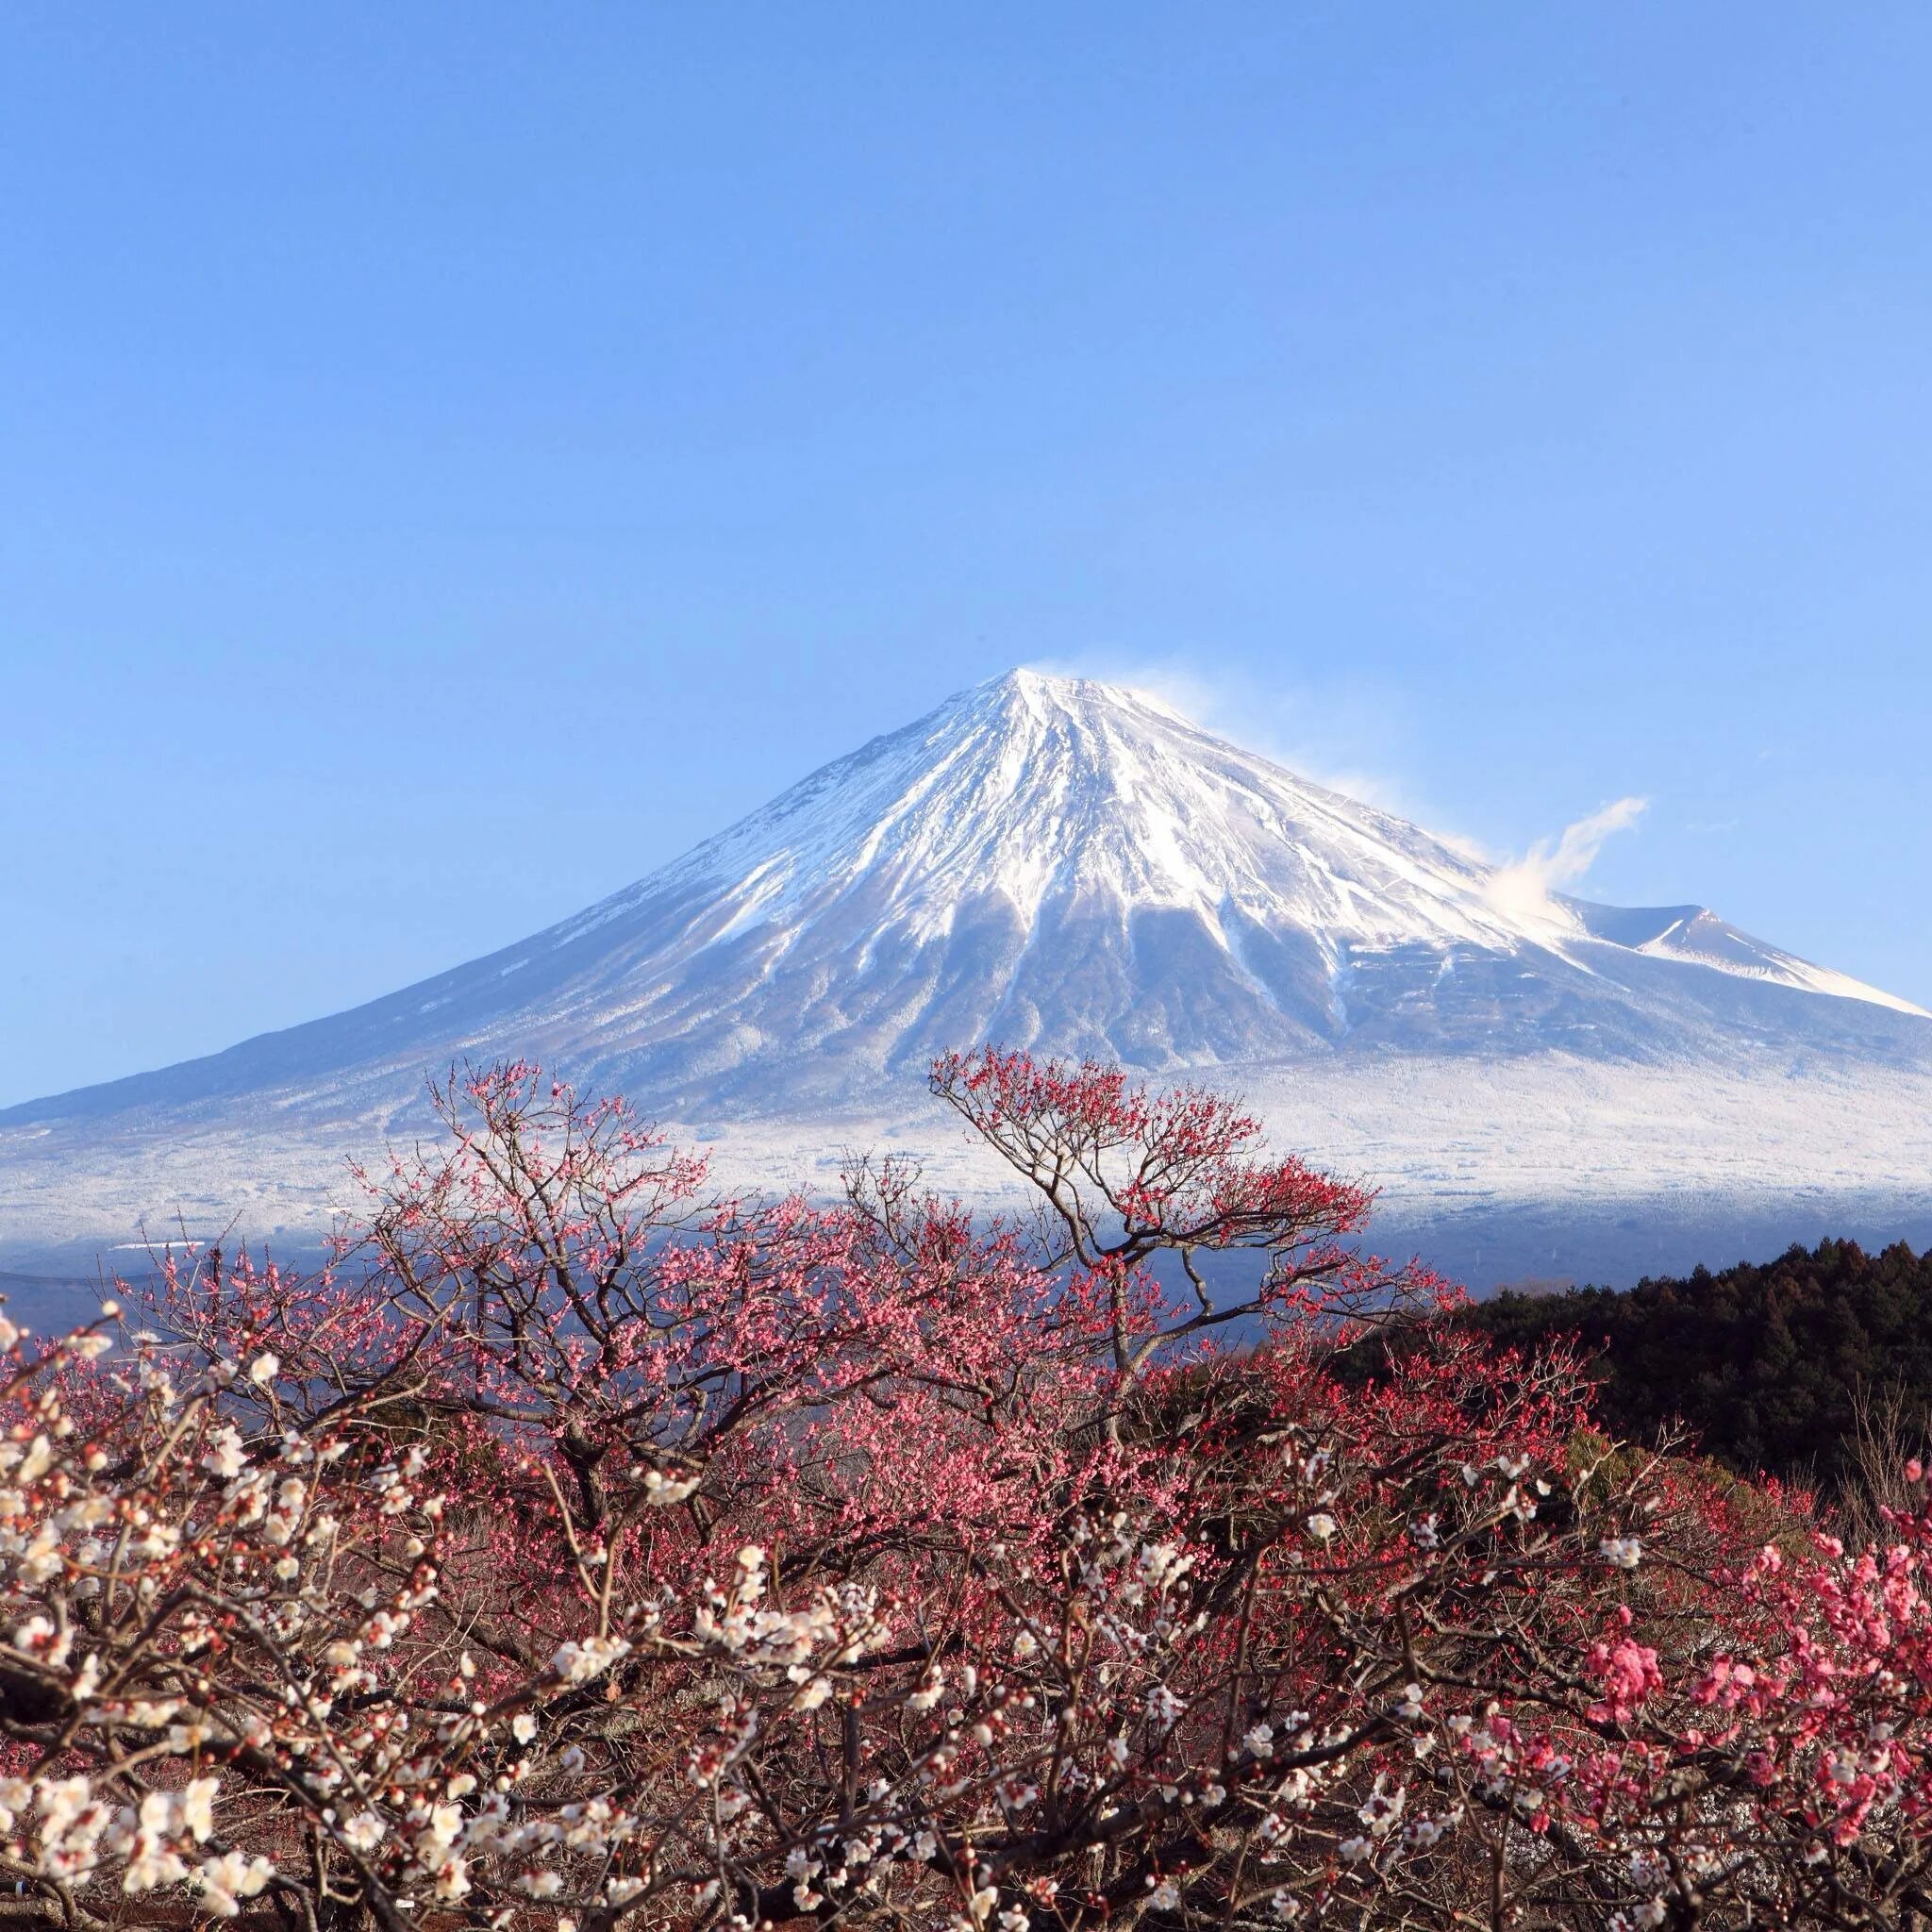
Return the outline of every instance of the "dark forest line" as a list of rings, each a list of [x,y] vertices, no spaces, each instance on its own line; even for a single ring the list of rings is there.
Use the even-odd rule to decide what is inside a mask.
[[[1524,1351],[1572,1337],[1589,1357],[1601,1421],[1622,1436],[1648,1441],[1675,1427],[1688,1430],[1693,1446],[1740,1474],[1815,1483],[1828,1494],[1857,1487],[1862,1457],[1876,1434],[1891,1448],[1924,1446],[1932,1414],[1932,1248],[1920,1255],[1903,1241],[1872,1254],[1851,1241],[1825,1240],[1810,1250],[1795,1245],[1772,1261],[1642,1280],[1629,1291],[1590,1287],[1545,1294],[1505,1291],[1441,1319]]]

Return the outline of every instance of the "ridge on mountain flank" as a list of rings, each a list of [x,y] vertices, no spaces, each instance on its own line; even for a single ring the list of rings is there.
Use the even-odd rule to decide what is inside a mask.
[[[1555,896],[1525,906],[1490,868],[1406,822],[1324,789],[1214,736],[1144,692],[1020,671],[956,695],[925,717],[834,761],[678,860],[546,932],[368,1005],[178,1066],[6,1110],[0,1125],[121,1118],[137,1127],[261,1114],[385,1116],[412,1106],[425,1073],[463,1057],[529,1056],[657,1113],[708,1121],[798,1113],[904,1087],[933,1053],[987,1040],[1167,1072],[1374,1053],[1730,1063],[1746,1048],[1919,1067],[1932,1034],[1920,1008],[1752,940],[1699,907],[1622,909]]]

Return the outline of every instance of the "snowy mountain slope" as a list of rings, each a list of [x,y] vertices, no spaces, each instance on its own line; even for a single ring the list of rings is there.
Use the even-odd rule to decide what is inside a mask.
[[[1816,966],[1741,932],[1702,907],[1685,906],[1658,908],[1621,908],[1567,899],[1563,902],[1591,935],[1651,957],[1686,960],[1760,982],[1874,1003],[1924,1018],[1924,1009],[1826,968]]]
[[[678,861],[547,932],[369,1005],[180,1066],[7,1110],[0,1124],[225,1111],[235,1101],[301,1113],[407,1103],[427,1068],[465,1054],[525,1051],[691,1118],[820,1106],[885,1086],[944,1048],[986,1039],[1119,1059],[1155,1071],[1375,1047],[1460,1055],[1560,1050],[1591,1058],[1733,1057],[1742,1042],[1913,1063],[1932,1048],[1932,1028],[1916,1008],[1747,939],[1697,907],[1635,911],[1499,891],[1497,874],[1413,825],[1326,791],[1211,736],[1142,693],[1021,672],[957,696],[919,722],[825,767]]]
[[[1642,1068],[1690,1092],[1698,1077],[1889,1079],[1932,1074],[1932,1019],[1906,1003],[1752,940],[1696,906],[1632,910],[1540,895],[1411,824],[1298,778],[1133,691],[1020,672],[956,696],[926,717],[825,767],[677,861],[546,932],[360,1008],[171,1068],[0,1111],[0,1245],[24,1218],[65,1219],[78,1198],[115,1217],[180,1195],[188,1150],[201,1148],[211,1198],[275,1185],[290,1215],[321,1199],[328,1162],[420,1124],[423,1075],[461,1058],[525,1054],[658,1115],[711,1128],[916,1115],[928,1056],[985,1040],[1121,1060],[1154,1074],[1209,1068],[1248,1084],[1304,1086],[1318,1068],[1362,1096],[1398,1090],[1403,1064],[1433,1066],[1480,1111],[1484,1082],[1454,1072],[1543,1060],[1601,1068],[1594,1092]],[[1507,1168],[1507,1122],[1475,1139]]]

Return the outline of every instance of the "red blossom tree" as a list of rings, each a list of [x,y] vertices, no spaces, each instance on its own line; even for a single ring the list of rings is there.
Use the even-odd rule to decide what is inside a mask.
[[[1442,1299],[1440,1282],[1359,1255],[1367,1194],[1262,1151],[1257,1125],[1212,1094],[1143,1095],[1112,1072],[986,1053],[938,1065],[933,1084],[1038,1194],[1041,1218],[991,1223],[925,1195],[904,1168],[861,1169],[837,1205],[712,1199],[702,1170],[629,1120],[512,1065],[441,1089],[447,1142],[373,1174],[361,1230],[312,1278],[221,1254],[166,1257],[150,1326],[112,1348],[111,1320],[39,1346],[8,1329],[0,1465],[0,1874],[21,1889],[8,1909],[75,1926],[230,1917],[263,1927],[747,1927],[795,1920],[1006,1932],[1061,1927],[1908,1925],[1924,1918],[1932,1747],[1932,1530],[1920,1476],[1884,1547],[1847,1553],[1789,1499],[1730,1486],[1682,1457],[1616,1447],[1591,1430],[1574,1360],[1496,1355],[1445,1332],[1373,1379],[1337,1374],[1338,1350],[1392,1306]]]

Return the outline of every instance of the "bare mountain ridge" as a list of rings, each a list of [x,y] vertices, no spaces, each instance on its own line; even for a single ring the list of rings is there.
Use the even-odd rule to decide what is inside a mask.
[[[1603,1062],[1735,1064],[1748,1054],[1915,1068],[1932,1061],[1932,1025],[1918,1008],[1740,933],[1702,908],[1621,908],[1521,892],[1505,875],[1412,824],[1319,787],[1211,735],[1144,693],[1020,672],[956,696],[927,716],[830,764],[677,861],[548,931],[375,1002],[194,1061],[0,1111],[0,1161],[8,1128],[107,1124],[153,1132],[173,1122],[401,1119],[416,1107],[425,1072],[462,1057],[527,1054],[658,1113],[699,1122],[798,1115],[903,1092],[931,1054],[983,1039],[1121,1061],[1156,1074],[1373,1054],[1503,1058],[1553,1053]]]

